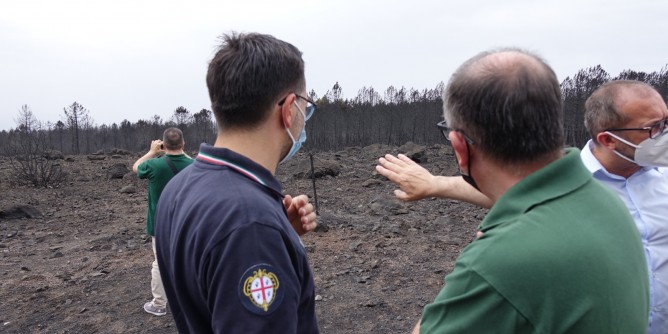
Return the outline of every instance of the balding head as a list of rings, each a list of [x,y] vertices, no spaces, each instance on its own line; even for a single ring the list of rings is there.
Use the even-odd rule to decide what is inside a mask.
[[[477,148],[496,161],[506,163],[520,163],[534,161],[552,154],[564,146],[561,93],[559,83],[552,69],[539,57],[523,50],[515,49],[503,49],[481,53],[464,63],[453,75],[444,94],[444,116],[449,126],[463,132],[472,139]]]
[[[658,93],[653,87],[643,82],[631,80],[616,80],[604,84],[597,88],[587,100],[585,104],[585,127],[596,144],[598,144],[596,137],[598,133],[605,131],[607,129],[621,127],[630,121],[629,117],[621,108],[621,104],[630,97],[646,99]]]
[[[180,129],[173,127],[166,129],[163,133],[163,144],[166,149],[171,150],[178,150],[182,149],[185,144],[182,131]]]

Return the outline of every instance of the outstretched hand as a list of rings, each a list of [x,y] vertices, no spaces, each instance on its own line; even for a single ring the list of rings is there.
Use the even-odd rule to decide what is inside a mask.
[[[383,157],[379,158],[379,164],[375,167],[378,172],[400,187],[394,191],[395,196],[401,200],[406,201],[415,201],[432,196],[431,189],[435,182],[435,177],[427,170],[403,154],[399,154],[396,158],[392,155],[388,154]]]
[[[294,198],[287,194],[283,199],[283,203],[287,213],[288,219],[295,230],[300,236],[313,230],[317,227],[316,214],[314,211],[314,207],[309,201],[308,196],[304,195],[300,195]]]

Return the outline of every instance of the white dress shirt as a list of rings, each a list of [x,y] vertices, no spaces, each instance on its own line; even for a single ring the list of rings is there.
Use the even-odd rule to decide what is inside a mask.
[[[594,178],[602,183],[619,195],[629,210],[636,224],[644,246],[650,279],[650,313],[648,334],[668,334],[668,168],[643,168],[627,178],[610,173],[602,166],[592,153],[594,143],[590,140],[581,152],[581,158],[584,164],[592,173]]]

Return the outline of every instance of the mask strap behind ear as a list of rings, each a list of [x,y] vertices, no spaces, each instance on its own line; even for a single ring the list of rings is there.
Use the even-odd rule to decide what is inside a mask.
[[[615,150],[613,150],[613,153],[622,158],[632,163],[637,164],[638,164],[637,162],[632,159],[629,158]]]
[[[606,131],[604,132],[608,134],[611,136],[632,147],[636,148],[636,149],[640,147],[640,145],[637,145],[630,142],[608,131]]]

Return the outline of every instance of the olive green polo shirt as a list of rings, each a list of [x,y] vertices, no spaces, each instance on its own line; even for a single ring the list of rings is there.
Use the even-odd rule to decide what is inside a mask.
[[[146,230],[149,235],[154,236],[154,220],[155,212],[160,195],[167,184],[174,176],[173,170],[169,167],[164,155],[163,157],[155,158],[148,160],[138,166],[138,177],[141,179],[149,179],[148,194],[148,200],[147,221]],[[184,154],[179,155],[167,155],[173,162],[177,170],[181,170],[189,165],[193,160]]]
[[[640,238],[627,209],[617,196],[592,179],[591,173],[583,166],[577,149],[568,149],[563,157],[526,177],[510,189],[497,201],[481,224],[479,229],[485,234],[465,248],[457,260],[453,272],[445,278],[445,286],[433,302],[425,307],[420,328],[421,333],[642,333],[647,329],[648,309],[648,275]]]

